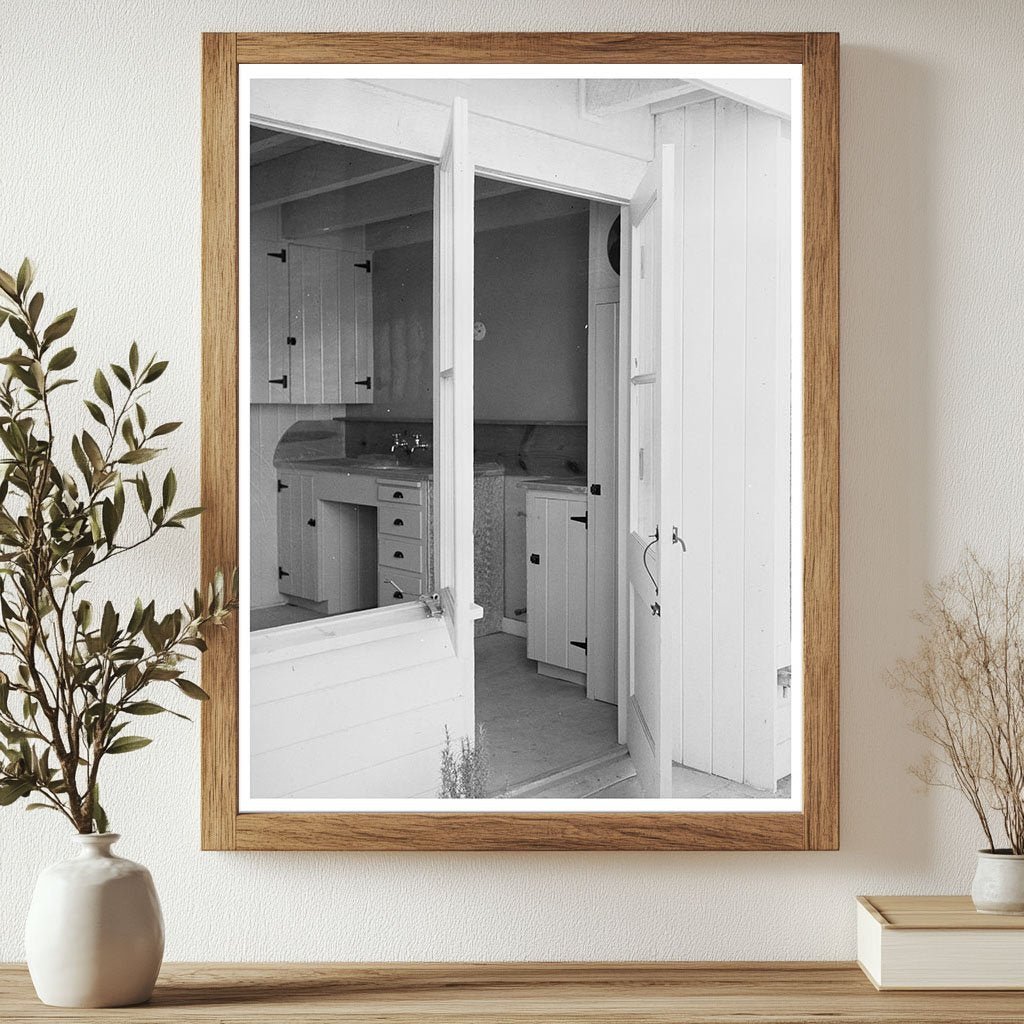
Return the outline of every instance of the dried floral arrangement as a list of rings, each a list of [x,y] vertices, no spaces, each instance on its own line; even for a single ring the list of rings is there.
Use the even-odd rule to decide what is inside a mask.
[[[186,717],[149,698],[161,687],[171,687],[190,698],[204,701],[208,695],[185,675],[205,646],[204,631],[225,624],[235,604],[237,574],[227,586],[222,572],[181,607],[159,614],[152,600],[137,599],[130,610],[120,612],[111,601],[88,601],[90,573],[150,542],[164,530],[181,528],[202,509],[175,506],[177,484],[171,468],[156,487],[142,467],[161,456],[160,439],[178,429],[180,422],[149,423],[142,402],[168,362],[143,358],[133,343],[124,363],[95,371],[84,407],[97,426],[76,431],[54,417],[51,400],[55,391],[78,382],[70,373],[78,357],[73,346],[58,343],[72,330],[77,310],[68,310],[42,328],[43,293],[32,290],[34,271],[27,259],[15,276],[0,270],[0,328],[5,322],[15,335],[16,347],[0,360],[4,370],[0,393],[0,664],[12,671],[0,671],[0,806],[37,797],[27,808],[48,808],[63,814],[80,834],[109,829],[99,797],[100,768],[106,757],[140,750],[152,739],[124,732],[134,720],[164,713]]]
[[[915,657],[899,662],[894,681],[915,707],[914,729],[937,746],[938,754],[930,754],[911,770],[923,783],[956,789],[964,795],[976,813],[991,852],[1024,853],[1024,560],[1008,558],[1004,569],[994,569],[983,564],[970,552],[957,569],[927,589],[924,609],[916,617],[923,629]]]

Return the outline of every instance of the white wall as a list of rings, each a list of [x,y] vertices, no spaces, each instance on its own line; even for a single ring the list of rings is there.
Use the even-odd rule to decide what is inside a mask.
[[[134,336],[174,358],[169,384],[149,402],[149,413],[188,421],[172,445],[184,499],[197,494],[199,331],[199,32],[203,29],[400,29],[837,30],[843,32],[842,677],[842,851],[824,854],[203,854],[198,851],[198,732],[181,722],[156,720],[153,747],[110,765],[105,798],[125,853],[150,865],[164,902],[170,959],[846,958],[854,954],[854,895],[863,892],[963,892],[968,884],[978,831],[952,796],[919,794],[904,769],[916,746],[884,674],[914,637],[908,613],[919,601],[922,583],[950,565],[968,541],[989,555],[1021,542],[1024,298],[1020,272],[1024,212],[1019,154],[1024,150],[1019,61],[1024,35],[1016,0],[984,3],[790,0],[769,5],[747,0],[651,0],[626,6],[612,0],[527,1],[488,8],[441,0],[426,16],[423,4],[385,0],[370,8],[308,0],[161,4],[16,0],[5,8],[2,122],[18,145],[0,147],[0,264],[10,266],[24,251],[34,254],[55,306],[82,306],[74,337],[85,360],[117,357]],[[21,929],[35,873],[71,845],[57,817],[0,811],[0,959],[22,957]],[[134,563],[134,577],[111,580],[111,592],[127,600],[140,587],[167,603],[190,592],[198,562],[196,529],[168,537]]]

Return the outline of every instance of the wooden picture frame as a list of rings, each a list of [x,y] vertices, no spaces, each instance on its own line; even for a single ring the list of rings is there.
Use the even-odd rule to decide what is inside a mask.
[[[238,636],[235,627],[213,638],[204,660],[203,683],[212,696],[202,715],[202,847],[213,850],[834,850],[839,844],[839,256],[838,194],[839,38],[833,33],[593,34],[283,34],[218,33],[203,35],[202,170],[203,174],[202,303],[202,573],[208,579],[216,567],[238,563],[238,67],[255,63],[630,63],[801,64],[803,79],[803,320],[804,342],[803,447],[803,594],[804,624],[803,809],[797,812],[605,813],[239,813]]]

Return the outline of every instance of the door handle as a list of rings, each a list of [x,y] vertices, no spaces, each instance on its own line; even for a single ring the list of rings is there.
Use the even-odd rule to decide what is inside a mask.
[[[404,559],[404,553],[400,551],[395,551],[393,555],[394,559]]]
[[[404,493],[400,491],[394,491],[392,497],[395,499],[404,499]]]
[[[393,522],[393,526],[400,527],[404,526],[404,522],[401,518],[397,518]]]

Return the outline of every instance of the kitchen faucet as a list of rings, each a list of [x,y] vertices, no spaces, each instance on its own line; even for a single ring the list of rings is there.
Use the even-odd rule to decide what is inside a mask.
[[[390,449],[391,455],[396,455],[399,450],[404,449],[407,455],[411,458],[415,452],[421,450],[426,451],[430,451],[430,444],[422,439],[422,435],[418,433],[413,434],[411,438],[404,432],[392,433],[392,443]]]

